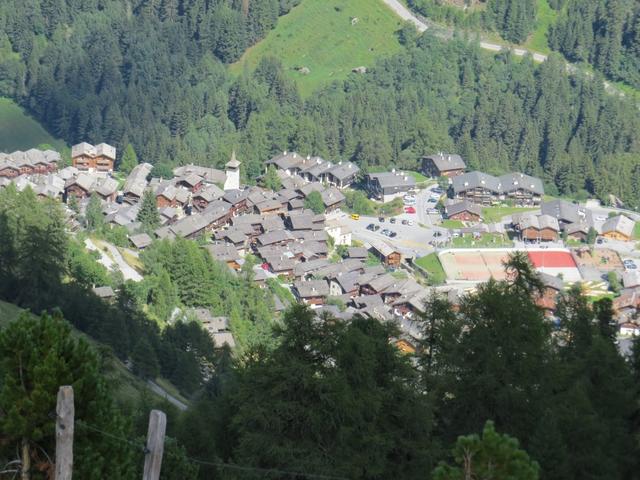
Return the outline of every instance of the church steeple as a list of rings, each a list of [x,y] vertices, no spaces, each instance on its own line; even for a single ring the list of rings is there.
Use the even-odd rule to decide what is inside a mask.
[[[240,168],[241,162],[237,161],[235,150],[233,150],[230,161],[226,163],[226,180],[224,186],[224,190],[238,190],[240,187]]]

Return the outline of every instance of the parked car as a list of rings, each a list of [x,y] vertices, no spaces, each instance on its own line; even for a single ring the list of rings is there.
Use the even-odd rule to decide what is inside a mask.
[[[604,242],[604,238],[600,237],[601,238],[597,238],[596,243],[599,244],[603,244]]]
[[[391,217],[393,218],[390,218],[390,223],[395,224],[397,220],[395,217]]]
[[[385,220],[384,217],[380,216],[382,217],[379,217],[378,219],[380,223],[384,223]]]
[[[403,197],[404,204],[407,205],[415,205],[416,201],[416,196],[414,195],[408,194]]]
[[[435,237],[441,237],[442,235],[443,234],[439,231],[435,231],[433,235]]]
[[[380,230],[381,227],[378,225],[374,225],[374,231],[378,232],[376,231]]]
[[[431,215],[439,215],[440,212],[436,209],[432,208],[428,209],[427,208],[427,213]]]
[[[414,221],[412,220],[408,220],[407,222],[408,226],[412,226],[414,225]]]
[[[360,215],[356,213],[354,213],[350,215],[350,218],[354,220],[358,220],[360,219]]]
[[[393,238],[397,236],[397,232],[393,231],[391,231],[389,235],[389,237]]]
[[[405,208],[405,213],[411,214],[415,214],[416,212],[415,208],[410,206],[406,207]]]
[[[431,192],[440,194],[444,193],[444,191],[441,187],[436,187],[431,190],[433,191]]]
[[[406,225],[408,224],[408,220],[404,219],[403,219],[401,223],[403,224],[401,225]]]
[[[390,230],[386,229],[383,229],[380,233],[386,236],[390,233]]]
[[[375,231],[375,226],[372,222],[371,224],[369,224],[366,228],[371,231]]]

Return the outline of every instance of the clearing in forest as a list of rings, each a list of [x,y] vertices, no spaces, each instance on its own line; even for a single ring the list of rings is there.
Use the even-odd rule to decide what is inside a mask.
[[[4,98],[0,98],[0,152],[9,153],[18,150],[27,150],[31,148],[37,148],[38,145],[47,144],[57,149],[62,149],[65,145],[63,141],[56,139],[51,135],[35,120],[26,114],[23,109],[10,99]]]
[[[239,61],[230,66],[232,73],[240,74],[245,67],[252,71],[263,57],[270,56],[277,58],[281,61],[289,77],[295,80],[302,95],[307,96],[315,90],[335,80],[345,79],[357,67],[371,68],[378,58],[388,56],[402,49],[396,33],[402,26],[402,20],[380,0],[303,0],[301,4],[279,19],[277,26],[260,42],[248,50]]]

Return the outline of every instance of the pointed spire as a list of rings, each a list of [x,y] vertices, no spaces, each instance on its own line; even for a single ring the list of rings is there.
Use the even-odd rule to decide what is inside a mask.
[[[229,168],[237,168],[240,166],[241,162],[238,161],[236,157],[235,148],[232,152],[231,158],[229,162],[227,162],[226,167]]]

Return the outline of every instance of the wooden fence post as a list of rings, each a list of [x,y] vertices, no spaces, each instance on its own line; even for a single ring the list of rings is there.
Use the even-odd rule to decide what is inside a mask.
[[[73,447],[74,425],[74,394],[72,386],[60,386],[57,394],[56,419],[56,447],[55,470],[55,480],[71,480],[73,468]]]
[[[143,480],[159,480],[163,454],[165,433],[166,429],[166,415],[161,411],[153,409],[150,413],[146,447],[147,449],[145,457],[143,476]]]

